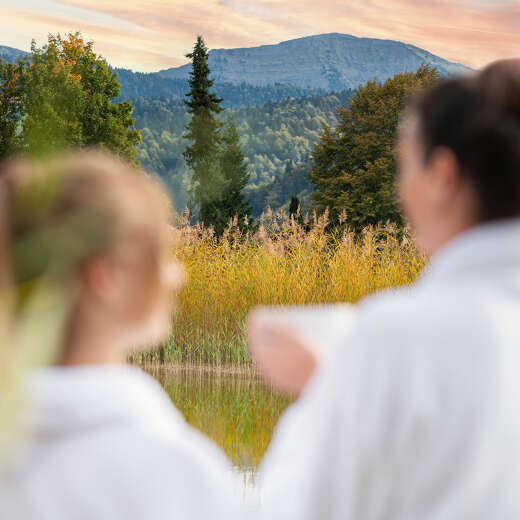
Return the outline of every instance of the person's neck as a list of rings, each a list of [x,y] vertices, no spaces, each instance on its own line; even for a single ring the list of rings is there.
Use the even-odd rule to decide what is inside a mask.
[[[108,364],[123,364],[125,360],[122,349],[117,348],[114,338],[107,334],[100,334],[99,332],[103,327],[86,324],[82,326],[77,323],[72,326],[61,357],[57,364],[61,366],[97,365]]]
[[[114,353],[109,354],[102,346],[96,347],[92,345],[87,349],[72,348],[62,356],[62,358],[58,364],[62,366],[99,365],[108,364],[124,364],[124,359]]]
[[[475,218],[466,218],[460,218],[454,221],[450,221],[446,226],[438,225],[438,233],[435,241],[430,246],[427,251],[428,258],[434,257],[437,253],[454,240],[479,224]]]

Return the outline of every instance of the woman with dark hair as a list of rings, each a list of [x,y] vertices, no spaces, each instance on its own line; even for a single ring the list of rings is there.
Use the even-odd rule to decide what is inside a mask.
[[[359,307],[356,324],[333,359],[315,370],[315,360],[306,340],[257,314],[250,317],[250,346],[265,374],[282,388],[303,392],[300,398],[283,418],[259,475],[266,519],[481,519],[511,519],[520,517],[520,200],[520,60],[498,62],[471,76],[444,81],[413,101],[403,121],[396,152],[399,168],[397,191],[403,209],[413,229],[418,246],[432,258],[425,273],[416,285],[367,298]]]

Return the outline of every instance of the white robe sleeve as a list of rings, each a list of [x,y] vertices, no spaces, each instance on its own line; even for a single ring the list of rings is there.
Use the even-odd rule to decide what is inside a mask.
[[[259,470],[258,482],[262,503],[262,518],[272,520],[365,519],[390,518],[395,506],[396,491],[393,479],[396,460],[393,456],[400,420],[399,402],[406,398],[406,363],[391,343],[393,338],[384,335],[385,326],[373,327],[367,314],[358,324],[337,356],[319,371],[301,397],[283,416],[277,428],[270,448]]]

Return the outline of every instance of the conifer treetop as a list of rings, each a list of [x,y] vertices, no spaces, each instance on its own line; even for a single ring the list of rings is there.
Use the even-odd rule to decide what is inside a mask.
[[[209,76],[211,72],[208,63],[209,52],[203,37],[199,35],[191,53],[185,54],[192,62],[192,67],[189,80],[190,92],[186,95],[189,99],[185,100],[185,104],[189,107],[189,112],[193,114],[201,110],[205,110],[213,112],[217,114],[223,110],[220,104],[223,100],[217,97],[215,93],[211,92],[210,90],[214,82]]]

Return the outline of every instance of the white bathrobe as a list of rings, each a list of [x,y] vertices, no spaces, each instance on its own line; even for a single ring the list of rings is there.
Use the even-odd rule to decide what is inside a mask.
[[[100,367],[42,369],[31,375],[27,384],[27,399],[28,436],[0,458],[0,519],[5,520],[134,520],[148,519],[205,520],[210,519],[229,520],[243,514],[241,499],[243,482],[234,480],[231,468],[222,452],[207,439],[187,425],[157,382],[137,368],[121,366],[98,366]]]
[[[300,399],[281,419],[273,442],[260,470],[260,488],[263,500],[263,520],[518,520],[520,516],[520,220],[483,225],[458,237],[439,252],[419,282],[412,287],[371,297],[359,306],[359,320],[332,359],[316,375]]]

